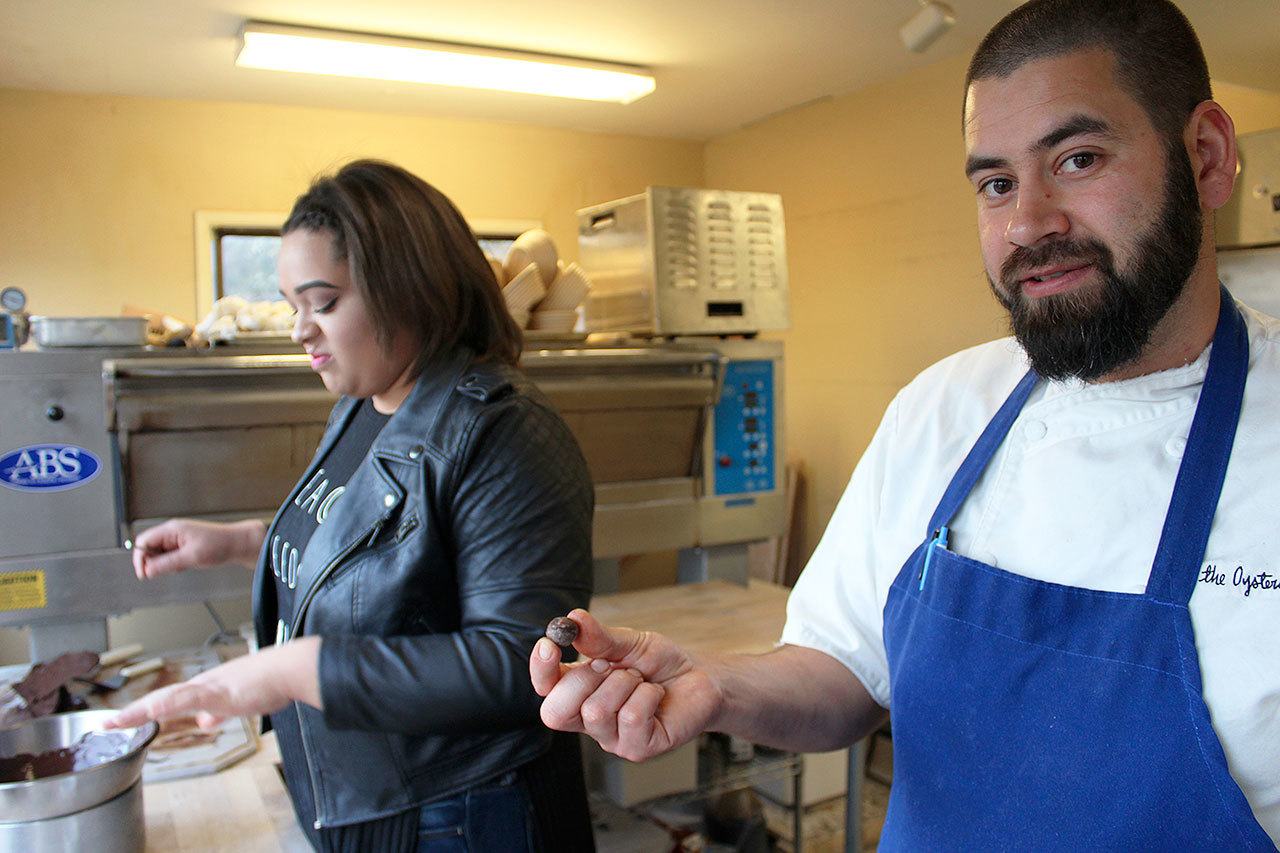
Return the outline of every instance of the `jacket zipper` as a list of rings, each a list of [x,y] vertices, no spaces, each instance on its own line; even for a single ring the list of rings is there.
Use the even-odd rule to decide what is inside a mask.
[[[296,635],[296,630],[304,621],[306,612],[322,584],[342,562],[361,545],[376,537],[386,520],[380,518],[368,531],[356,539],[342,551],[321,571],[307,591],[294,619],[293,629],[290,633],[290,640]],[[307,731],[300,713],[298,717],[304,758],[312,786],[312,797],[316,810],[316,818],[313,823],[315,830],[324,829],[321,815],[322,805],[320,801],[316,774],[308,743]]]
[[[395,537],[395,541],[397,544],[403,541],[418,527],[419,523],[416,515],[412,515],[398,527]]]
[[[945,524],[935,531],[928,545],[924,565],[921,574],[919,584],[919,590],[923,590],[932,559],[936,548],[941,547],[944,551],[948,548],[949,529]]]

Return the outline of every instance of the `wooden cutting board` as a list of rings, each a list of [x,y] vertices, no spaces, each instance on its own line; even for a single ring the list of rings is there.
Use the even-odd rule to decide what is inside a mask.
[[[162,722],[161,732],[150,748],[144,766],[144,781],[149,782],[215,773],[253,754],[258,747],[257,721],[245,718],[227,718],[215,732],[202,732],[195,724],[193,717]],[[243,647],[200,648],[164,653],[164,666],[157,671],[131,679],[120,689],[103,694],[84,694],[91,707],[118,709],[160,687],[187,680],[202,671],[215,667],[225,659],[243,653]],[[103,677],[115,675],[119,666],[104,670]]]

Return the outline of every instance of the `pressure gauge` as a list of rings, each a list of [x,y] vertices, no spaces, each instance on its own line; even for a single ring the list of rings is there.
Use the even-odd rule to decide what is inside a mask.
[[[11,312],[21,312],[25,307],[27,302],[26,295],[22,290],[16,287],[8,287],[0,291],[0,307]]]

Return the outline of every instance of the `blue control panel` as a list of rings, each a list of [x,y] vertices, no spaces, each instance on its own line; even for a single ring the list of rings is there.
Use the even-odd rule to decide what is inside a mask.
[[[772,491],[775,487],[775,450],[773,446],[775,401],[774,396],[774,364],[772,360],[730,361],[727,367],[723,392],[714,414],[714,494],[719,495],[747,494]]]

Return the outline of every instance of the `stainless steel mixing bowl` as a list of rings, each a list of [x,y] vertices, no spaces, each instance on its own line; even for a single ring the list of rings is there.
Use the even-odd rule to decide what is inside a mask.
[[[158,732],[157,723],[150,722],[140,727],[118,730],[130,738],[126,754],[88,768],[32,780],[0,784],[0,823],[30,822],[71,814],[111,800],[132,786],[141,776],[146,749]],[[0,731],[0,756],[11,756],[23,753],[36,754],[73,745],[86,733],[103,730],[103,724],[117,712],[109,710],[94,710],[51,715],[24,723],[16,727]]]

